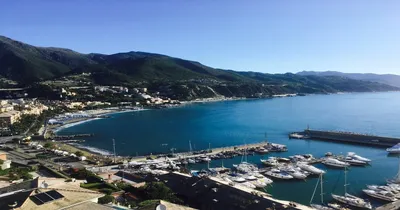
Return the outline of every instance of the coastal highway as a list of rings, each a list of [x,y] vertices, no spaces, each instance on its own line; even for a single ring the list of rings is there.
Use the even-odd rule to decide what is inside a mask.
[[[23,136],[21,135],[13,135],[15,136],[10,136],[0,137],[0,143],[3,144],[9,141],[12,141],[13,138],[23,138]]]

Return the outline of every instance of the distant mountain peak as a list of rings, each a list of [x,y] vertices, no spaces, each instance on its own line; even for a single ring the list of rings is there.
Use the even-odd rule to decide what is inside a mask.
[[[360,80],[367,81],[377,82],[397,87],[400,87],[400,77],[399,75],[391,74],[385,74],[365,73],[346,73],[335,71],[302,71],[297,73],[297,75],[308,76],[312,76],[310,75],[317,76],[337,76],[348,77],[348,78]]]

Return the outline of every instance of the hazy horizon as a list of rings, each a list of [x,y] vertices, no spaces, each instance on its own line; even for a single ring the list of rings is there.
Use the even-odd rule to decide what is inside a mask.
[[[174,57],[196,61],[215,68],[272,73],[278,73],[308,71],[336,71],[350,73],[400,74],[400,41],[400,15],[396,9],[400,4],[395,1],[383,2],[355,0],[350,2],[342,0],[333,2],[309,1],[299,1],[274,2],[257,1],[252,4],[240,1],[205,1],[199,2],[177,1],[172,2],[144,1],[104,1],[94,4],[89,1],[81,1],[57,2],[45,0],[41,1],[9,1],[5,4],[8,8],[0,13],[0,34],[10,38],[36,46],[68,48],[81,53],[100,53],[109,54],[132,51],[139,51],[163,54]]]

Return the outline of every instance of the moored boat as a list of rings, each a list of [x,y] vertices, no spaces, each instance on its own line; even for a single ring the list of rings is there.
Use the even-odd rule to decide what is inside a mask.
[[[314,174],[318,175],[326,173],[325,171],[315,167],[307,164],[307,163],[298,162],[297,165],[297,166],[303,170],[311,173]]]
[[[264,164],[262,165],[269,166],[277,166],[279,163],[276,158],[272,157],[271,157],[267,159],[260,159],[260,161]]]
[[[344,160],[345,162],[351,164],[349,165],[360,166],[364,166],[368,164],[367,162],[355,159],[353,159],[350,157],[346,157]]]
[[[370,203],[362,199],[355,196],[351,195],[347,193],[346,192],[344,196],[343,196],[332,194],[332,198],[339,202],[344,203],[344,204],[359,208],[372,209],[372,207]]]
[[[273,169],[271,170],[266,172],[265,174],[269,176],[274,178],[286,180],[293,179],[293,176],[290,175],[286,173],[284,173],[277,169]]]
[[[349,157],[354,160],[357,160],[369,163],[370,161],[371,163],[371,160],[367,158],[359,156],[360,155],[357,155],[353,152],[348,152],[347,157]]]
[[[350,164],[333,158],[327,158],[321,162],[324,163],[322,164],[329,166],[341,168],[345,168],[349,166],[350,166]]]
[[[386,191],[378,191],[367,189],[362,190],[364,193],[372,197],[377,198],[381,200],[392,202],[398,200],[395,196],[395,195],[390,192]]]
[[[386,149],[387,152],[391,154],[400,154],[400,143],[397,144],[392,147]]]

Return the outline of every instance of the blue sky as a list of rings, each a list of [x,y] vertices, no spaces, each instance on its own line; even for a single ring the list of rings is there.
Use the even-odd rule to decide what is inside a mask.
[[[296,0],[255,0],[251,1],[233,0],[181,0],[101,0],[71,0],[67,1],[41,0],[1,0],[0,5],[0,34],[8,37],[39,46],[53,46],[69,48],[82,53],[96,52],[108,54],[127,51],[142,51],[158,53],[198,61],[209,66],[228,69],[277,73],[310,70],[320,71],[329,70],[348,72],[400,73],[400,2],[395,0],[391,1],[347,0],[322,1]]]

